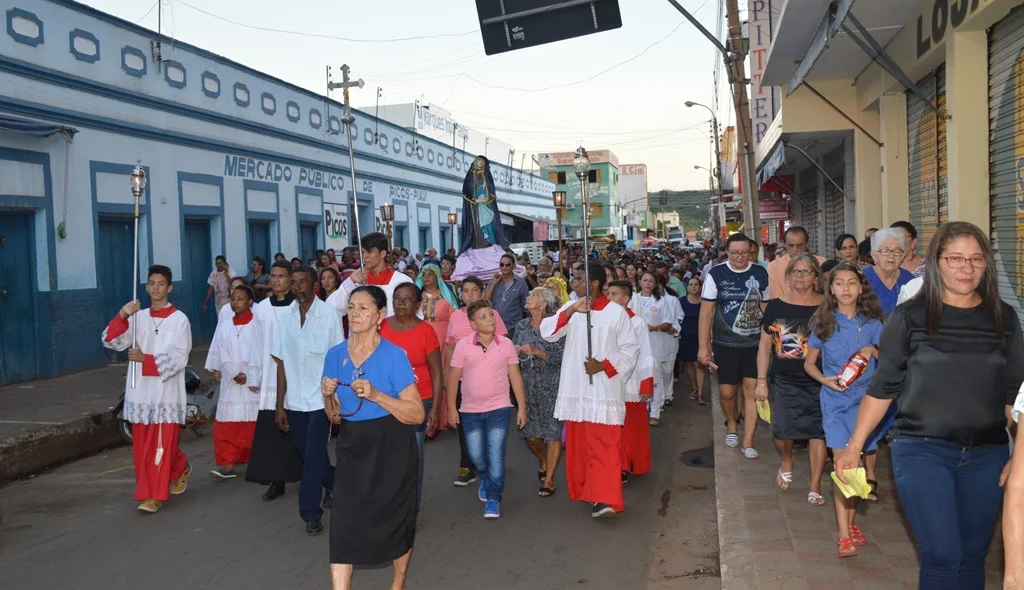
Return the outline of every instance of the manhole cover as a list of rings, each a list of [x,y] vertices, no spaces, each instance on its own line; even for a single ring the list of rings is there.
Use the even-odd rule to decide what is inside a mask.
[[[713,446],[685,451],[680,457],[680,462],[685,465],[697,467],[710,468],[714,468],[714,453]]]

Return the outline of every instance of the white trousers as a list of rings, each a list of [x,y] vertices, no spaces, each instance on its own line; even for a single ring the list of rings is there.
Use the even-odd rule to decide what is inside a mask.
[[[655,360],[653,369],[654,375],[654,394],[649,404],[650,418],[655,419],[660,419],[661,412],[666,399],[672,399],[672,391],[673,385],[672,374],[673,360],[667,360],[663,361]]]

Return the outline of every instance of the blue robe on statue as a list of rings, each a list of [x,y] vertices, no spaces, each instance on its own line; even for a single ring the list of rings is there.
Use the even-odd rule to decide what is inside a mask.
[[[478,156],[474,161],[464,180],[462,192],[463,199],[462,226],[460,236],[460,255],[468,250],[486,248],[496,245],[506,249],[510,243],[504,234],[496,201],[494,183],[489,167],[489,162],[484,156]]]

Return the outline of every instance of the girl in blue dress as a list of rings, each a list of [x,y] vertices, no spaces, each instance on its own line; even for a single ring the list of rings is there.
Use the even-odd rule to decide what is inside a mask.
[[[836,266],[828,276],[828,291],[810,321],[811,331],[804,367],[807,374],[821,384],[820,398],[823,426],[827,445],[836,455],[845,448],[855,426],[861,401],[865,394],[876,366],[883,316],[879,302],[861,270],[852,264],[843,263]],[[866,544],[865,537],[854,523],[859,499],[846,497],[834,486],[834,501],[839,534],[838,557],[856,556],[858,546]],[[869,360],[868,366],[857,380],[844,389],[838,382],[840,373],[850,357],[858,351]],[[862,451],[869,452],[874,451],[883,431],[879,427],[867,440]],[[821,370],[817,365],[820,356]]]

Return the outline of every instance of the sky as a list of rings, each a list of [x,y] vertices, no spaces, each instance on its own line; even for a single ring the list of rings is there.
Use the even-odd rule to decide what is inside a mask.
[[[491,56],[484,54],[475,2],[471,0],[341,0],[162,0],[163,33],[315,92],[325,93],[325,65],[337,68],[346,62],[367,86],[353,91],[353,105],[372,105],[379,87],[382,105],[417,101],[441,105],[461,124],[511,145],[518,154],[572,151],[581,143],[589,150],[611,149],[623,164],[647,163],[649,191],[708,188],[708,173],[693,166],[710,166],[712,136],[709,111],[698,107],[686,108],[685,100],[713,105],[714,47],[667,0],[619,0],[623,25],[620,29]],[[83,0],[86,4],[156,31],[158,22],[156,0]],[[715,33],[719,0],[679,0],[706,27]],[[723,85],[718,118],[723,127],[734,121],[727,87]]]

